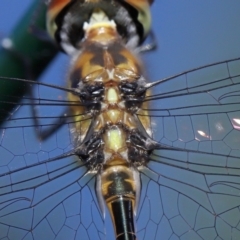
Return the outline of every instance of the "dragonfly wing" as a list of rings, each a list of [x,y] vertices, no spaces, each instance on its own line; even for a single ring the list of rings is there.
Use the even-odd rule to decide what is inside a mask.
[[[172,79],[163,84],[159,84],[157,93],[150,98],[156,107],[150,113],[152,119],[155,139],[164,147],[168,145],[169,149],[159,149],[153,153],[147,166],[142,171],[142,195],[139,205],[138,225],[139,235],[143,239],[236,239],[240,238],[239,223],[240,217],[239,213],[240,201],[239,193],[240,185],[240,141],[239,121],[240,117],[240,100],[239,59],[228,63],[224,63],[187,73],[177,78]],[[174,87],[164,88],[167,84]],[[170,88],[171,92],[163,91]]]
[[[87,174],[87,170],[81,163],[77,157],[71,156],[74,152],[75,146],[71,137],[71,117],[67,118],[66,124],[65,124],[49,138],[43,141],[39,140],[36,134],[37,127],[34,123],[31,113],[31,107],[39,108],[38,116],[41,129],[46,129],[54,125],[55,120],[66,106],[70,102],[53,101],[49,98],[47,98],[49,87],[44,87],[37,83],[24,83],[28,87],[34,86],[35,90],[39,95],[32,99],[26,95],[19,108],[9,118],[1,129],[0,157],[1,155],[0,168],[0,238],[23,239],[83,239],[103,239],[105,235],[105,225],[103,216],[98,204],[98,201],[95,195],[95,179],[93,174]],[[52,87],[50,96],[55,99],[60,92]],[[19,100],[12,98],[12,102]]]

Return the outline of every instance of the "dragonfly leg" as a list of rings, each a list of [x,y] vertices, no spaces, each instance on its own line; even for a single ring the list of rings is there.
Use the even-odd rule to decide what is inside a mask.
[[[154,31],[150,31],[149,37],[150,41],[150,43],[147,43],[139,47],[138,46],[138,51],[141,52],[146,52],[155,50],[158,46],[156,38],[153,32]]]
[[[51,136],[66,123],[69,118],[67,109],[61,114],[56,119],[56,120],[51,123],[50,123],[48,128],[43,130],[42,127],[46,125],[44,125],[40,123],[38,115],[37,110],[34,106],[34,103],[32,107],[31,108],[33,117],[34,125],[37,127],[35,128],[37,137],[41,140],[45,140]]]

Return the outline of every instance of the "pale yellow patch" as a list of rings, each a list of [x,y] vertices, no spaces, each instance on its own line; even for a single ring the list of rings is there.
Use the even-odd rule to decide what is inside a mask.
[[[123,147],[123,141],[122,132],[118,129],[111,129],[110,131],[109,129],[107,136],[108,134],[108,148],[116,152],[121,148]]]
[[[118,110],[108,110],[107,113],[107,117],[108,115],[110,122],[111,120],[111,123],[115,124],[119,121],[121,116],[121,112]]]
[[[118,101],[118,96],[117,91],[113,88],[109,88],[107,94],[107,101],[111,104],[117,103]]]

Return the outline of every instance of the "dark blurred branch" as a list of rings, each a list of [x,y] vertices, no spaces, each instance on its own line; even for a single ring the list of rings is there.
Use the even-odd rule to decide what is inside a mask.
[[[9,37],[5,38],[4,42],[8,41],[12,43],[12,47],[10,49],[2,48],[0,50],[0,76],[5,77],[31,78],[32,80],[37,79],[57,53],[56,47],[49,41],[44,41],[34,35],[30,30],[30,24],[33,23],[35,28],[41,29],[45,29],[45,18],[46,6],[39,6],[39,1],[35,1],[33,5],[29,9],[23,18],[19,22]],[[0,78],[0,124],[7,117],[15,105],[11,104],[6,104],[6,101],[13,101],[11,97],[14,96],[21,98],[27,89],[22,82],[17,82],[2,80]]]

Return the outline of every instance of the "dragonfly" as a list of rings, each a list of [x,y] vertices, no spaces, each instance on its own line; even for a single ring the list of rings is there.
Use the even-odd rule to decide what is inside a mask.
[[[238,47],[239,33],[237,28],[231,31],[233,24],[237,25],[237,6],[214,1],[210,3],[203,1],[200,6],[182,1],[181,3],[163,3],[155,2],[152,8],[156,15],[153,31],[157,33],[158,51],[145,54],[146,69],[150,79],[156,80],[202,65],[228,59],[235,59],[193,71],[154,86],[152,91],[153,97],[149,97],[150,106],[155,140],[184,151],[158,150],[151,155],[148,166],[149,172],[141,172],[142,189],[136,219],[137,239],[239,239],[239,171],[239,97],[238,78],[239,72]],[[68,124],[64,126],[50,138],[45,141],[39,141],[35,135],[35,125],[31,123],[32,117],[28,106],[22,105],[12,116],[19,121],[7,123],[2,129],[1,154],[5,160],[3,166],[9,166],[9,172],[2,174],[3,187],[7,177],[12,176],[11,194],[1,194],[1,238],[26,239],[115,239],[110,217],[107,212],[105,218],[103,218],[94,189],[95,179],[88,176],[72,158],[44,162],[67,151],[72,145]],[[49,87],[44,88],[40,86],[33,89],[35,97],[52,98],[62,102],[62,92]],[[49,110],[36,105],[40,111],[40,116],[58,115],[58,109]],[[212,32],[212,28],[217,22],[222,28]],[[187,81],[188,91],[180,91]],[[213,19],[213,10],[220,14]],[[197,18],[195,25],[190,25],[191,20]],[[229,105],[221,108],[218,102]],[[38,186],[34,192],[30,191],[34,186]],[[202,30],[209,27],[209,33]],[[10,190],[2,187],[2,192]],[[210,16],[202,21],[203,16]],[[156,54],[156,59],[149,61]],[[48,175],[43,170],[47,167]],[[174,14],[175,22],[170,16]],[[19,128],[11,128],[14,124]],[[229,15],[234,18],[229,21]],[[34,213],[31,211],[34,205]]]

